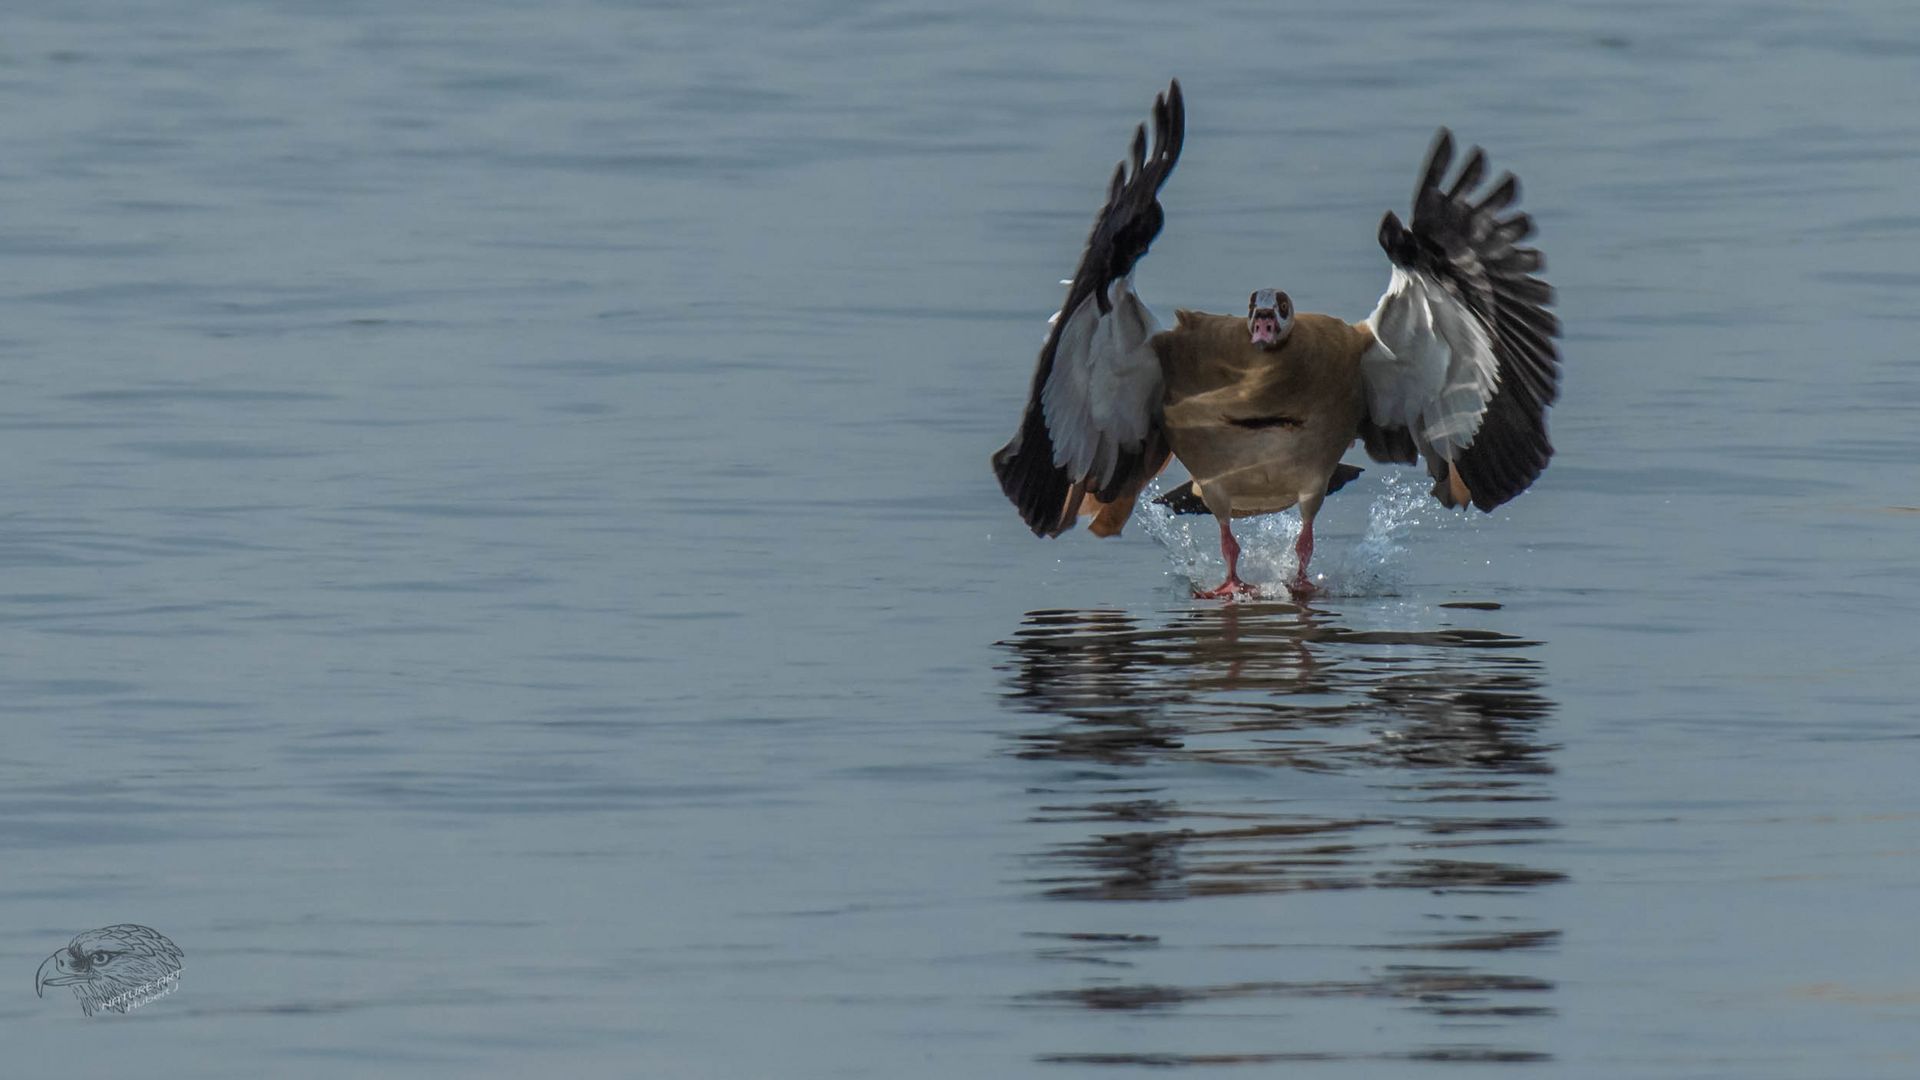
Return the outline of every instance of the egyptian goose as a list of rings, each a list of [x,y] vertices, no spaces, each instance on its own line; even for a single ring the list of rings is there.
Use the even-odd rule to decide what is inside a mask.
[[[1098,535],[1118,534],[1145,485],[1176,456],[1192,475],[1191,489],[1172,494],[1215,515],[1228,572],[1223,584],[1196,597],[1231,598],[1255,591],[1239,578],[1231,518],[1300,508],[1294,596],[1308,596],[1314,519],[1326,494],[1358,472],[1339,460],[1356,438],[1374,460],[1412,464],[1424,457],[1441,504],[1489,511],[1529,488],[1552,454],[1544,417],[1558,390],[1557,320],[1539,251],[1518,245],[1534,231],[1527,213],[1504,214],[1518,199],[1518,181],[1507,173],[1476,201],[1469,197],[1485,175],[1486,155],[1474,147],[1450,186],[1441,186],[1453,160],[1453,138],[1441,128],[1420,175],[1410,227],[1388,211],[1377,237],[1393,266],[1387,290],[1363,322],[1295,311],[1286,292],[1268,288],[1251,293],[1245,317],[1178,310],[1174,327],[1163,331],[1133,289],[1130,274],[1164,224],[1157,194],[1178,161],[1184,138],[1184,103],[1177,80],[1154,103],[1151,155],[1144,123],[1133,137],[1130,168],[1122,161],[1039,359],[1019,432],[991,459],[1001,485],[1035,535],[1057,537],[1088,511]]]

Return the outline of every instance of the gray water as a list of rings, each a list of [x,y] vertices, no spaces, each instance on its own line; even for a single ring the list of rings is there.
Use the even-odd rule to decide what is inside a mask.
[[[1908,3],[1061,5],[195,2],[15,2],[0,22],[0,935],[0,1046],[6,1075],[92,1077],[1077,1077],[1178,1068],[1213,1075],[1831,1078],[1920,1075],[1920,682],[1911,653],[1920,586],[1915,181],[1920,158],[1920,9]],[[1130,128],[1173,74],[1189,96],[1187,156],[1165,194],[1170,224],[1136,279],[1151,304],[1231,309],[1252,287],[1286,287],[1303,308],[1360,317],[1386,284],[1374,224],[1406,200],[1432,128],[1444,122],[1523,176],[1568,333],[1555,463],[1532,492],[1485,519],[1445,514],[1393,467],[1373,466],[1320,517],[1324,601],[1219,605],[1187,598],[1221,572],[1209,530],[1145,515],[1118,541],[1027,536],[985,462],[1015,425],[1039,338]],[[84,1016],[66,991],[28,992],[34,967],[79,931],[124,921],[158,928],[186,952],[179,991],[125,1015]],[[1292,520],[1248,528],[1251,568],[1279,581]]]

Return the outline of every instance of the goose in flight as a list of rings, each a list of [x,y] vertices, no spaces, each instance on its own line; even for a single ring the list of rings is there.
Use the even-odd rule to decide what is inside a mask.
[[[1505,173],[1480,195],[1486,156],[1475,146],[1449,185],[1455,144],[1444,127],[1437,135],[1418,180],[1410,225],[1389,210],[1377,235],[1391,265],[1390,282],[1372,313],[1360,322],[1295,310],[1287,292],[1267,287],[1251,293],[1245,316],[1177,310],[1175,326],[1163,330],[1132,288],[1132,271],[1164,224],[1157,194],[1178,161],[1184,139],[1184,100],[1177,80],[1154,102],[1152,147],[1144,123],[1135,133],[1129,161],[1118,165],[1067,295],[1042,348],[1019,430],[991,459],[1001,486],[1036,536],[1058,537],[1087,512],[1098,535],[1117,535],[1146,484],[1176,456],[1192,475],[1191,485],[1169,496],[1217,518],[1228,577],[1199,598],[1230,598],[1255,592],[1237,573],[1239,550],[1230,519],[1300,508],[1293,595],[1309,596],[1313,522],[1325,496],[1358,472],[1339,460],[1356,438],[1376,461],[1426,465],[1441,504],[1490,511],[1529,488],[1552,455],[1544,414],[1559,392],[1558,324],[1539,251],[1520,245],[1534,230],[1528,214],[1508,211],[1519,198],[1518,180]]]

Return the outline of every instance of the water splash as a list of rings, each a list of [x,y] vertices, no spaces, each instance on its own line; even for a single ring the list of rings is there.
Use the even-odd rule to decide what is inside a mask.
[[[1357,542],[1343,542],[1325,532],[1327,513],[1322,511],[1312,572],[1313,582],[1331,596],[1394,596],[1404,575],[1404,538],[1410,530],[1442,515],[1428,513],[1440,509],[1429,497],[1424,480],[1384,469],[1380,478],[1369,486],[1375,490],[1365,532]],[[1218,530],[1213,519],[1204,515],[1178,515],[1145,499],[1136,514],[1146,533],[1168,551],[1173,572],[1195,588],[1210,588],[1225,576],[1225,563],[1218,553]],[[1240,573],[1266,596],[1283,598],[1296,568],[1293,546],[1301,529],[1297,512],[1238,519],[1233,527],[1242,547]],[[1358,493],[1350,487],[1345,496]]]

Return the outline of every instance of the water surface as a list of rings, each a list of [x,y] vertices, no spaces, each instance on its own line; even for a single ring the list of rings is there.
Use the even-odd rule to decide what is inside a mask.
[[[1920,1056],[1915,621],[1914,171],[1920,152],[1920,14],[1903,5],[1111,5],[633,4],[31,3],[13,4],[0,50],[0,450],[9,464],[0,530],[0,955],[14,978],[0,1021],[15,1072],[82,1076],[1094,1076],[1164,1067],[1244,1076],[1911,1077]],[[1018,417],[1035,348],[1129,128],[1173,74],[1189,95],[1187,156],[1165,195],[1170,224],[1136,279],[1151,304],[1230,310],[1252,287],[1286,287],[1304,309],[1362,316],[1386,283],[1374,225],[1407,199],[1426,140],[1442,122],[1524,176],[1568,332],[1555,462],[1536,489],[1488,518],[1449,516],[1389,467],[1370,467],[1319,519],[1329,596],[1313,605],[1193,603],[1187,587],[1220,574],[1208,529],[1143,517],[1118,541],[1026,536],[985,466]],[[30,996],[29,973],[81,929],[147,923],[186,951],[180,990],[129,1015],[86,1018],[64,992]],[[1250,564],[1279,581],[1292,524],[1250,526]]]

